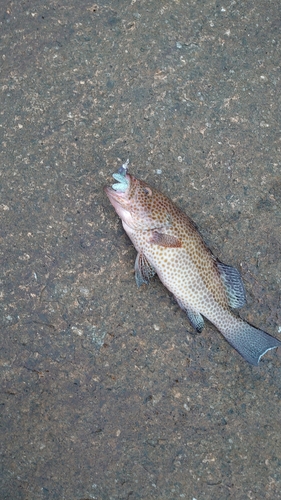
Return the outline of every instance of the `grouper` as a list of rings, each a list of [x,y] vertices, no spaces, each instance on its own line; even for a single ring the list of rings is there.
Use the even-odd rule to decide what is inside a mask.
[[[185,311],[190,322],[197,332],[201,332],[204,325],[204,317],[214,324],[224,337],[240,354],[245,360],[254,365],[258,364],[262,356],[269,350],[281,346],[281,342],[272,336],[242,320],[233,310],[243,306],[246,302],[245,291],[241,277],[237,269],[219,261],[208,248],[193,221],[162,193],[128,173],[128,159],[113,176],[116,182],[110,187],[105,187],[105,192],[122,221],[123,227],[138,252],[135,263],[135,277],[137,285],[147,284],[156,273],[160,280],[174,296],[181,308]]]

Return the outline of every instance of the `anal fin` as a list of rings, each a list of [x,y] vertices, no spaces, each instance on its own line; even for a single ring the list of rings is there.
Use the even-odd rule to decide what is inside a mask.
[[[201,314],[195,311],[191,308],[182,303],[179,299],[176,299],[180,307],[185,311],[190,322],[193,328],[199,333],[201,333],[204,327],[204,320]]]

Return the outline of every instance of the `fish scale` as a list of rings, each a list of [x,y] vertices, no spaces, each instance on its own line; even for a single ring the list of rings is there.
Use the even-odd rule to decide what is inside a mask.
[[[246,303],[244,286],[239,273],[234,267],[221,263],[212,253],[205,243],[192,220],[162,193],[128,173],[128,160],[113,177],[119,182],[110,187],[105,187],[105,192],[122,221],[123,227],[138,252],[135,264],[135,276],[137,285],[147,284],[156,273],[162,282],[174,295],[179,305],[186,313],[192,325],[198,332],[202,331],[204,324],[203,316],[212,322],[235,349],[251,364],[257,365],[262,357],[268,350],[281,346],[281,342],[267,333],[247,323],[234,313],[232,309],[240,307]]]

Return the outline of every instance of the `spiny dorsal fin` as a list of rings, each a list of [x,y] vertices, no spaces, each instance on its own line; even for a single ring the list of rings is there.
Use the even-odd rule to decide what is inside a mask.
[[[243,306],[246,302],[246,296],[244,286],[239,271],[235,268],[231,266],[224,264],[217,260],[217,266],[221,276],[226,292],[228,300],[230,307],[234,308],[238,308]]]

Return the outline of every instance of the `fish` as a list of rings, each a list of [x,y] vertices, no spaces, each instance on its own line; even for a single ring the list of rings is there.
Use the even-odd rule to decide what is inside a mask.
[[[105,193],[122,221],[123,228],[132,242],[137,252],[135,264],[135,278],[137,286],[148,284],[156,273],[164,286],[172,293],[180,307],[184,310],[193,328],[198,332],[202,332],[204,325],[204,318],[207,318],[246,361],[257,366],[261,358],[267,351],[281,346],[281,342],[276,338],[246,322],[233,311],[243,306],[246,302],[245,289],[239,271],[234,267],[223,263],[215,257],[204,241],[194,222],[166,196],[143,181],[128,173],[128,159],[113,176],[115,183],[104,188]]]

